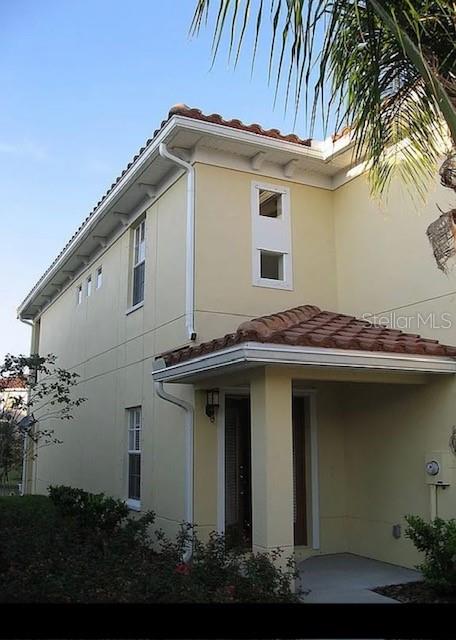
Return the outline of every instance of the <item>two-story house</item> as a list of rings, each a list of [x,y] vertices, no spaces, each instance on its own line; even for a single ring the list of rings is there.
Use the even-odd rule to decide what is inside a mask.
[[[456,516],[456,488],[453,426],[456,422],[456,348],[443,345],[456,344],[456,281],[437,270],[424,230],[437,214],[436,204],[447,210],[451,193],[434,183],[427,205],[414,205],[399,182],[394,184],[383,208],[371,198],[363,166],[352,166],[350,138],[316,142],[177,105],[106,193],[19,307],[19,318],[33,322],[32,352],[57,354],[59,365],[80,373],[79,394],[87,398],[73,422],[53,425],[64,444],[42,449],[27,469],[27,492],[44,493],[50,484],[67,484],[124,498],[133,510],[154,509],[159,525],[172,534],[183,520],[196,523],[202,536],[215,529],[236,534],[256,551],[280,547],[300,557],[346,551],[411,567],[418,557],[403,534],[404,514]],[[365,318],[381,319],[386,326],[369,324]]]

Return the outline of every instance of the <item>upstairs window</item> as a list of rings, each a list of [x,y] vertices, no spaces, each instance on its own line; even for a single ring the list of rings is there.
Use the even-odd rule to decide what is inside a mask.
[[[101,266],[97,269],[96,276],[96,288],[99,289],[102,285],[102,268]]]
[[[133,508],[139,508],[141,495],[141,443],[142,421],[142,411],[141,407],[135,407],[127,410],[128,422],[128,479],[127,504]]]
[[[283,254],[262,250],[260,250],[260,278],[278,281],[283,281],[284,275],[283,265],[284,259]]]
[[[281,215],[282,203],[282,194],[280,193],[270,191],[259,188],[259,215],[264,217],[277,218]]]
[[[252,182],[252,285],[257,286],[286,289],[292,289],[291,223],[290,218],[290,193],[288,188],[276,185]]]
[[[82,303],[82,285],[80,285],[77,287],[76,294],[76,304],[79,305]]]
[[[93,276],[89,275],[86,282],[86,289],[87,297],[90,297],[92,292],[92,277]]]
[[[134,245],[133,262],[132,305],[134,306],[144,301],[145,258],[145,219],[136,228],[134,231]]]

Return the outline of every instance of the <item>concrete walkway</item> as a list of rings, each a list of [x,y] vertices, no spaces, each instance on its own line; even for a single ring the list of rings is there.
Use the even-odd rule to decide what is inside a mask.
[[[422,579],[421,574],[417,571],[347,553],[312,557],[299,563],[301,596],[302,602],[313,603],[397,603],[396,600],[374,593],[371,589],[382,586],[418,581]]]

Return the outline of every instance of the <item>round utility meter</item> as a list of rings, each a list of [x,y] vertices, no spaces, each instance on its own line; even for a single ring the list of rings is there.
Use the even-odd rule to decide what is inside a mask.
[[[426,471],[430,476],[434,476],[439,474],[440,470],[440,466],[438,462],[434,460],[432,460],[426,463]]]

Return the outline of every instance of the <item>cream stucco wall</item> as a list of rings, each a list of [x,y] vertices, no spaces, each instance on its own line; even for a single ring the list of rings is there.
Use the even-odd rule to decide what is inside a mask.
[[[426,203],[411,199],[403,185],[397,180],[393,181],[387,200],[381,204],[370,197],[366,177],[362,175],[334,191],[335,237],[339,307],[341,311],[357,315],[368,314],[385,314],[388,322],[392,319],[398,328],[438,339],[449,344],[456,344],[456,276],[454,272],[447,276],[438,270],[426,234],[426,229],[440,214],[439,208],[445,212],[454,206],[454,194],[440,185],[437,179],[430,187]],[[422,321],[434,313],[434,320]],[[420,312],[423,319],[417,319]]]
[[[234,330],[245,319],[308,303],[332,309],[337,305],[334,229],[331,191],[287,181],[274,179],[257,173],[250,173],[197,164],[196,186],[196,324],[199,338],[204,341]],[[293,291],[252,286],[251,181],[258,181],[290,188],[293,268]]]
[[[424,465],[425,455],[433,451],[448,451],[448,443],[454,422],[456,389],[456,381],[451,377],[443,377],[421,386],[363,385],[350,385],[343,397],[343,411],[345,430],[345,459],[347,483],[347,529],[348,551],[407,566],[413,566],[420,558],[410,541],[403,536],[397,540],[392,537],[392,524],[400,523],[404,532],[406,525],[403,517],[407,514],[417,514],[428,520],[430,516],[430,493],[425,481]],[[447,489],[438,489],[438,515],[444,518],[456,518],[456,457],[450,456],[451,484]]]
[[[68,422],[54,422],[54,427],[63,444],[41,449],[34,470],[35,492],[44,492],[50,483],[68,484],[125,498],[127,488],[127,437],[126,408],[141,405],[143,414],[142,506],[157,511],[159,525],[171,530],[184,516],[184,436],[181,410],[157,398],[154,392],[151,372],[155,355],[185,342],[185,259],[186,187],[185,178],[181,178],[163,194],[146,213],[146,266],[144,306],[129,314],[125,314],[130,305],[132,229],[128,229],[59,296],[40,318],[40,353],[56,353],[60,366],[74,370],[81,376],[77,394],[88,399],[76,412],[75,420]],[[184,387],[173,392],[190,400],[194,397],[192,388]],[[102,288],[95,289],[95,272],[101,264],[103,271]],[[87,298],[84,287],[88,274],[92,274],[92,295]],[[76,305],[76,286],[83,284],[83,304]]]
[[[314,304],[326,309],[357,315],[383,314],[400,328],[456,344],[456,273],[444,274],[437,269],[426,233],[427,226],[439,216],[440,210],[449,210],[453,205],[451,192],[440,185],[437,177],[430,185],[427,202],[411,198],[403,184],[397,179],[393,180],[387,199],[380,203],[371,197],[365,174],[332,191],[269,177],[257,172],[245,172],[203,164],[196,164],[196,326],[199,340],[204,341],[234,330],[245,319],[304,304]],[[252,285],[251,185],[254,180],[290,188],[293,273],[293,289],[289,291]]]

